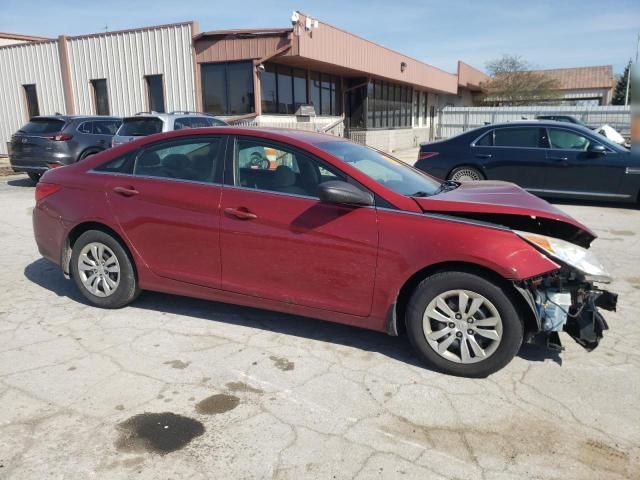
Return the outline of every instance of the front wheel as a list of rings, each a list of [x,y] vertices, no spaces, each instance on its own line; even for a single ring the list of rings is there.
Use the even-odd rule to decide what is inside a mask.
[[[412,295],[407,308],[407,331],[411,342],[418,355],[426,362],[449,374],[468,377],[486,377],[507,365],[517,353],[523,341],[524,326],[513,303],[500,286],[480,276],[465,272],[443,272],[431,276],[421,282]]]
[[[120,308],[132,302],[140,293],[133,265],[127,253],[119,242],[109,234],[96,230],[91,230],[81,234],[73,246],[71,260],[71,271],[73,279],[78,289],[92,304],[104,308]]]

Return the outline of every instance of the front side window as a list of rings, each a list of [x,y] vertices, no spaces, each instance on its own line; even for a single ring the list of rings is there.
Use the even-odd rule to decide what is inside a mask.
[[[401,161],[377,151],[361,145],[345,141],[331,141],[317,144],[316,146],[354,167],[372,179],[399,194],[413,196],[426,196],[434,194],[439,190],[441,184],[433,178],[405,164]]]
[[[107,79],[95,79],[90,81],[93,89],[94,102],[95,110],[97,115],[109,115],[110,113],[108,94],[107,85]]]
[[[571,131],[551,128],[549,130],[549,139],[552,149],[578,150],[585,151],[591,143],[590,139]]]
[[[165,143],[147,148],[140,153],[136,159],[133,174],[141,176],[183,180],[212,183],[213,182],[218,169],[221,146],[221,138],[206,138],[208,139],[187,140]]]
[[[509,127],[494,130],[494,146],[503,147],[539,148],[543,147],[542,143],[541,129],[537,127]]]
[[[39,107],[37,93],[35,84],[26,84],[28,85],[23,85],[26,101],[29,118],[32,118],[40,115],[39,111]]]
[[[314,197],[318,198],[318,188],[321,183],[331,180],[341,180],[345,177],[311,156],[285,147],[258,140],[237,139],[234,154],[234,164],[235,168],[234,185],[247,188]]]
[[[93,133],[100,135],[109,135],[114,136],[121,124],[121,122],[117,120],[113,121],[97,121],[93,122]]]

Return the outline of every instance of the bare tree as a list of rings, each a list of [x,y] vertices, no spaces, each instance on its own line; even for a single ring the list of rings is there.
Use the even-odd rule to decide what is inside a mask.
[[[562,96],[559,91],[560,83],[542,72],[532,71],[529,63],[519,56],[515,55],[504,55],[500,58],[486,62],[486,68],[492,79],[482,85],[484,92],[482,103],[490,105],[508,105],[517,106],[533,104],[544,102],[552,102]]]

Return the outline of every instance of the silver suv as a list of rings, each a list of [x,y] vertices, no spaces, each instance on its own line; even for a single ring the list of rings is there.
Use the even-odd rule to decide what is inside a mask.
[[[187,128],[202,128],[228,125],[225,121],[208,114],[185,111],[178,111],[169,113],[145,112],[138,113],[133,116],[124,118],[122,124],[113,137],[112,142],[112,146],[123,144],[142,136],[165,132]]]

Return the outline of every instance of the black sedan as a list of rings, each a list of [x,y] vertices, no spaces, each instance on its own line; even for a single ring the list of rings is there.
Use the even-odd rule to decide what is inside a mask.
[[[486,125],[449,139],[421,145],[416,167],[436,177],[457,181],[478,180],[501,180],[513,182],[533,193],[544,197],[569,198],[626,202],[638,202],[640,191],[640,157],[585,127],[564,122],[544,121],[529,121]]]

